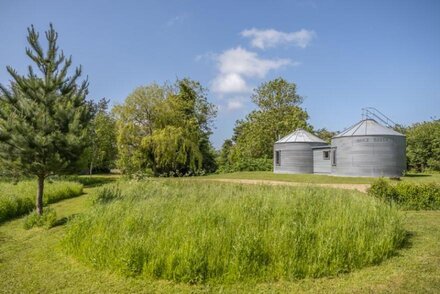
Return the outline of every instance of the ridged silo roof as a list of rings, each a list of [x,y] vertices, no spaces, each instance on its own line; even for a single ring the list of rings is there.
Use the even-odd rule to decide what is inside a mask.
[[[404,135],[390,128],[384,126],[380,124],[373,119],[369,118],[361,121],[349,128],[343,131],[339,134],[333,137],[334,138],[342,137],[357,136],[381,135],[404,136]]]
[[[306,142],[312,142],[327,143],[318,137],[302,129],[297,129],[297,130],[290,134],[282,138],[275,143],[277,143]]]

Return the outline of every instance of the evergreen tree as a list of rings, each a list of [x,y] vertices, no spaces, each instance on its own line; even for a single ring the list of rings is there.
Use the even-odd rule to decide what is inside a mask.
[[[88,92],[88,82],[76,83],[81,75],[81,67],[76,68],[73,74],[69,77],[69,70],[72,63],[71,57],[67,58],[59,50],[57,43],[58,35],[51,24],[49,30],[44,33],[49,44],[45,51],[39,41],[39,34],[32,25],[28,30],[27,40],[31,48],[26,48],[26,54],[35,63],[38,73],[29,65],[27,75],[19,75],[13,68],[8,66],[7,70],[12,78],[10,86],[0,85],[0,161],[10,170],[21,174],[36,176],[38,181],[38,188],[36,200],[36,209],[38,214],[42,214],[43,206],[44,179],[51,174],[57,174],[67,171],[83,152],[85,139],[87,132],[87,125],[91,118],[90,104],[85,99]]]

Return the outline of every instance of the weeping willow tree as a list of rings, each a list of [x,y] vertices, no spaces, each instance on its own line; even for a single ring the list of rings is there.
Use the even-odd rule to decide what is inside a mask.
[[[116,107],[119,158],[118,165],[121,170],[126,173],[133,173],[149,169],[156,175],[176,175],[193,174],[203,171],[209,172],[215,170],[215,156],[209,140],[212,119],[215,115],[215,107],[207,101],[206,91],[198,82],[187,79],[177,80],[174,85],[165,85],[161,86],[154,84],[136,89],[126,100],[124,104]]]
[[[92,117],[89,103],[85,100],[88,92],[88,82],[77,83],[81,73],[80,66],[69,76],[69,71],[72,61],[71,57],[67,58],[60,52],[57,43],[58,35],[51,24],[49,29],[45,34],[47,41],[47,47],[45,51],[39,41],[39,35],[32,25],[28,30],[27,40],[30,47],[26,49],[26,53],[38,70],[29,65],[27,75],[20,75],[11,67],[6,68],[12,79],[10,86],[0,85],[0,158],[2,166],[15,173],[37,177],[38,187],[36,201],[36,209],[38,214],[42,214],[43,204],[44,183],[47,176],[67,171],[80,156],[85,146],[87,131],[87,125]]]
[[[145,151],[152,159],[151,163],[155,164],[153,166],[155,173],[161,174],[159,173],[179,172],[183,173],[199,171],[202,167],[203,159],[203,154],[199,147],[199,138],[196,130],[188,126],[183,126],[179,127],[173,126],[168,126],[154,131],[152,135],[144,138],[142,145]]]

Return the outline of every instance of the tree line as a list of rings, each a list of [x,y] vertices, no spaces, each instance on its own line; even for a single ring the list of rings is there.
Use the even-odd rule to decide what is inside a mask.
[[[16,177],[31,176],[38,180],[36,203],[37,213],[42,214],[44,183],[47,177],[55,174],[108,172],[115,168],[128,175],[169,176],[201,175],[206,173],[272,169],[273,142],[299,127],[315,133],[328,142],[337,133],[324,129],[315,130],[308,121],[309,115],[301,106],[304,98],[297,94],[296,84],[280,77],[263,83],[255,89],[250,98],[257,108],[236,122],[232,137],[226,140],[220,150],[216,151],[209,140],[217,107],[208,101],[208,92],[200,83],[189,78],[178,79],[173,83],[158,84],[154,83],[136,88],[122,103],[110,109],[109,100],[103,98],[96,102],[88,98],[88,79],[80,81],[82,71],[80,66],[72,70],[72,58],[64,55],[57,45],[58,35],[51,24],[45,34],[46,44],[45,49],[40,41],[40,35],[32,25],[28,30],[26,54],[33,64],[23,76],[10,66],[6,68],[11,78],[10,85],[0,85],[0,167],[2,174]],[[399,128],[407,137],[408,167],[417,171],[440,170],[440,120],[434,120]]]
[[[173,84],[139,86],[120,104],[109,111],[107,100],[101,99],[96,105],[92,104],[92,117],[88,129],[88,143],[79,163],[84,171],[88,165],[90,172],[107,172],[116,167],[124,174],[141,174],[155,176],[171,176],[198,175],[215,172],[225,172],[273,170],[273,143],[299,127],[314,133],[328,143],[338,133],[325,128],[316,129],[308,122],[309,116],[307,112],[301,105],[303,98],[296,93],[296,85],[280,77],[263,83],[250,96],[256,107],[245,118],[236,121],[232,137],[225,140],[219,151],[214,149],[208,137],[212,134],[212,122],[216,114],[216,107],[207,101],[207,90],[198,82],[187,79],[178,80]],[[417,172],[440,171],[440,119],[434,118],[428,121],[418,122],[408,126],[397,125],[394,129],[406,135],[407,143],[407,170]]]

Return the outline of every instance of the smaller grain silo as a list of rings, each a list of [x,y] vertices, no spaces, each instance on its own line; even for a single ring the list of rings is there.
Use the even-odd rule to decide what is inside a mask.
[[[327,146],[326,142],[314,135],[302,129],[299,129],[275,142],[274,147],[274,173],[313,173],[313,147],[323,146]]]

